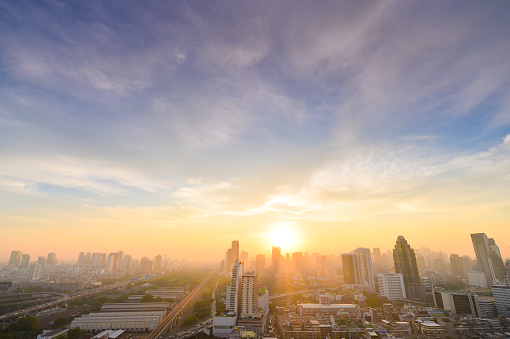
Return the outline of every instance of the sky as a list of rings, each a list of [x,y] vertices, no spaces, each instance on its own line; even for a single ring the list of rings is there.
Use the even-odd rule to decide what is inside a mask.
[[[403,234],[413,248],[428,247],[432,250],[475,256],[469,233],[485,233],[496,240],[504,258],[510,258],[510,3],[506,1],[193,1],[0,1],[0,259],[6,260],[13,249],[37,256],[53,251],[62,259],[76,259],[81,251],[113,252],[121,250],[136,257],[166,254],[174,258],[221,259],[234,238],[249,255],[268,254],[280,237],[283,252],[304,251],[337,255],[361,247],[392,249],[398,236]]]

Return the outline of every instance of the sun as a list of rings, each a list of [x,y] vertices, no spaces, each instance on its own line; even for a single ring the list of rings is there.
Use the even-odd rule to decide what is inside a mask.
[[[272,246],[278,246],[285,250],[292,249],[296,245],[297,239],[297,234],[296,230],[292,227],[288,225],[280,225],[273,229],[269,235],[269,240]]]

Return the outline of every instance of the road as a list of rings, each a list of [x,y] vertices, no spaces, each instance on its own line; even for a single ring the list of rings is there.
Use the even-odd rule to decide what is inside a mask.
[[[191,299],[198,295],[198,294],[211,278],[215,272],[211,272],[201,283],[180,302],[167,316],[145,339],[154,339],[158,338],[165,333],[165,332],[179,315],[180,313],[186,306]]]
[[[34,306],[30,307],[17,311],[5,314],[0,316],[0,321],[7,320],[5,319],[20,317],[32,312],[37,312],[47,308],[51,308],[59,305],[65,303],[91,295],[127,286],[131,281],[126,281],[93,289],[67,294],[61,294],[62,298],[57,300]]]

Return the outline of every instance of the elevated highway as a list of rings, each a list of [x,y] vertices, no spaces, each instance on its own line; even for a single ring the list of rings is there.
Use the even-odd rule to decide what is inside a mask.
[[[182,317],[201,295],[200,293],[207,283],[213,276],[214,272],[211,272],[201,283],[182,300],[152,332],[144,339],[155,339],[173,329],[179,322]]]

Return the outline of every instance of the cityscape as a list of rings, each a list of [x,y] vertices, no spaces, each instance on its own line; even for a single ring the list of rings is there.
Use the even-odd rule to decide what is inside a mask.
[[[0,339],[471,339],[510,339],[510,1],[306,0],[144,0],[0,0]]]
[[[95,338],[139,337],[144,338],[210,337],[223,338],[406,338],[420,337],[479,338],[505,337],[510,329],[510,258],[503,258],[495,240],[482,233],[470,234],[475,256],[434,252],[427,248],[413,249],[402,234],[397,237],[393,250],[382,252],[380,248],[357,248],[348,253],[333,255],[303,252],[284,253],[280,246],[273,246],[270,258],[261,253],[251,257],[242,248],[239,240],[233,240],[220,263],[213,265],[173,259],[161,255],[136,259],[122,251],[112,253],[80,252],[76,263],[59,265],[56,252],[30,260],[30,254],[12,250],[9,262],[0,269],[0,295],[1,319],[7,332],[22,328],[24,319],[32,319],[32,333],[41,327],[49,327],[38,338],[55,338],[59,336]]]

